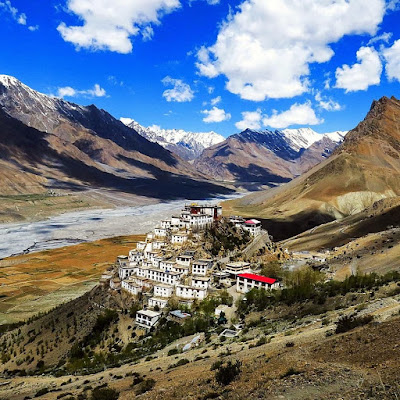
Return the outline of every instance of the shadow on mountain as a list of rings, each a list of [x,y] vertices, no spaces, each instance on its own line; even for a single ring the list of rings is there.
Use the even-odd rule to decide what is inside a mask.
[[[42,175],[52,182],[48,188],[65,188],[71,190],[83,190],[89,187],[101,187],[163,200],[171,200],[183,198],[188,199],[203,199],[217,195],[234,193],[231,189],[215,184],[197,180],[163,171],[153,166],[129,159],[131,163],[154,174],[159,179],[141,178],[129,179],[103,171],[65,153],[61,153],[51,147],[46,138],[50,136],[33,128],[28,127],[19,121],[9,116],[0,109],[0,160],[7,161],[10,165],[37,175],[42,171],[47,171]],[[54,170],[54,174],[49,173],[48,170]],[[76,182],[69,182],[70,178]]]
[[[70,120],[75,121],[87,129],[91,130],[99,137],[113,141],[121,147],[127,150],[135,151],[139,151],[143,154],[155,159],[161,160],[170,166],[174,166],[178,163],[172,153],[156,143],[150,142],[140,135],[133,129],[128,127],[116,119],[110,114],[104,110],[99,109],[94,105],[87,106],[84,112],[79,107],[75,111],[68,108],[67,110],[63,108],[63,102],[61,101],[58,106],[58,112],[64,115]]]
[[[235,176],[236,181],[241,182],[247,182],[258,183],[267,185],[273,183],[284,183],[289,182],[292,178],[285,178],[278,175],[273,174],[269,173],[266,169],[254,164],[250,164],[246,167],[242,167],[232,163],[228,163],[230,164],[226,164],[227,169]]]
[[[255,217],[262,222],[262,227],[268,231],[270,235],[272,235],[274,241],[281,241],[290,238],[315,227],[335,220],[331,215],[318,212],[311,212],[305,211],[284,220],[282,219],[266,219]]]

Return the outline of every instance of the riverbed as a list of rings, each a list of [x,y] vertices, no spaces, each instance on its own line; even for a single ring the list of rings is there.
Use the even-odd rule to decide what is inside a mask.
[[[168,218],[173,214],[179,212],[183,207],[185,200],[175,200],[156,204],[124,207],[112,209],[89,210],[62,214],[41,221],[20,223],[0,224],[0,259],[15,255],[62,247],[79,243],[92,241],[112,237],[146,233],[152,230],[160,220]],[[232,195],[219,197],[207,200],[198,201],[198,203],[213,202],[218,203],[225,200],[244,196],[244,193],[237,193]]]

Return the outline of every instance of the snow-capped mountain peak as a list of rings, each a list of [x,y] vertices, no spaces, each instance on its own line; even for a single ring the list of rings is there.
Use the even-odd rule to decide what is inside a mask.
[[[187,160],[192,160],[198,157],[203,151],[205,149],[226,140],[224,137],[212,131],[208,132],[188,132],[181,129],[163,129],[159,126],[155,125],[147,127],[144,127],[134,120],[130,118],[120,118],[121,122],[133,129],[148,140],[159,144]]]
[[[301,128],[297,129],[287,129],[281,130],[286,139],[289,145],[293,150],[298,151],[303,148],[304,149],[308,148],[315,143],[321,140],[325,137],[331,140],[336,143],[342,142],[347,132],[348,131],[336,131],[334,132],[321,134],[316,132],[310,128]]]

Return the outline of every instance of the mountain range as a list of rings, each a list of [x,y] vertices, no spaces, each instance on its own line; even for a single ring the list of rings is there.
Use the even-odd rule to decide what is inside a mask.
[[[149,127],[144,127],[134,120],[129,118],[121,118],[120,120],[129,127],[133,129],[148,140],[159,144],[165,148],[178,155],[185,160],[190,161],[198,158],[205,149],[226,140],[223,136],[212,131],[208,132],[188,132],[181,129],[162,129],[158,126],[154,125]]]
[[[400,195],[400,101],[394,97],[390,98],[384,97],[372,103],[370,110],[363,121],[347,134],[341,146],[336,149],[331,156],[299,177],[280,187],[252,194],[229,204],[234,212],[250,215],[256,215],[272,220],[285,220],[288,224],[301,218],[309,227],[323,220],[335,219],[357,214],[380,200],[396,197]],[[318,215],[314,223],[311,219]]]
[[[283,131],[272,131],[268,130],[258,131],[249,129],[229,137],[223,142],[207,148],[194,163],[198,171],[211,176],[215,179],[220,180],[242,182],[257,182],[262,184],[287,182],[327,158],[343,140],[346,132],[336,132],[324,134],[319,134],[308,128],[301,129],[287,129]]]
[[[37,193],[50,189],[73,189],[80,190],[96,187],[112,189],[148,197],[165,199],[178,198],[194,198],[220,193],[230,193],[229,189],[206,181],[207,177],[197,171],[187,162],[158,144],[149,141],[105,111],[93,105],[85,107],[40,93],[28,87],[13,77],[1,75],[0,80],[0,194]],[[155,179],[159,184],[154,185]]]

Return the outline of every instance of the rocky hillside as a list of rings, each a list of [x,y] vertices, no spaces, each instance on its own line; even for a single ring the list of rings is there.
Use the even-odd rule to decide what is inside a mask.
[[[150,197],[160,198],[195,197],[199,194],[208,194],[226,192],[225,188],[205,182],[206,177],[194,170],[190,164],[161,146],[146,139],[104,111],[93,105],[85,107],[39,93],[12,77],[1,75],[0,80],[0,141],[2,150],[0,154],[0,194],[15,194],[38,193],[50,189],[84,189],[88,187],[103,187]],[[155,180],[160,181],[159,185],[154,185]]]
[[[162,129],[157,126],[144,127],[132,119],[128,118],[121,118],[121,121],[129,127],[133,129],[148,140],[159,144],[165,148],[178,155],[182,158],[188,161],[193,160],[201,155],[201,154],[205,149],[226,140],[224,137],[212,131],[208,132],[188,132],[181,129]]]
[[[257,131],[249,129],[229,137],[223,142],[206,149],[199,158],[195,161],[195,165],[198,170],[220,180],[242,182],[256,182],[264,184],[286,182],[303,173],[329,156],[343,139],[345,132],[336,132],[329,134],[319,134],[308,128],[303,129],[289,129],[282,131]]]
[[[356,214],[380,199],[400,196],[400,101],[395,98],[382,97],[379,101],[374,101],[365,119],[354,129],[347,134],[343,143],[329,158],[300,177],[277,189],[254,194],[230,204],[234,211],[273,218],[294,218],[309,213],[315,213],[338,218],[349,215]]]

